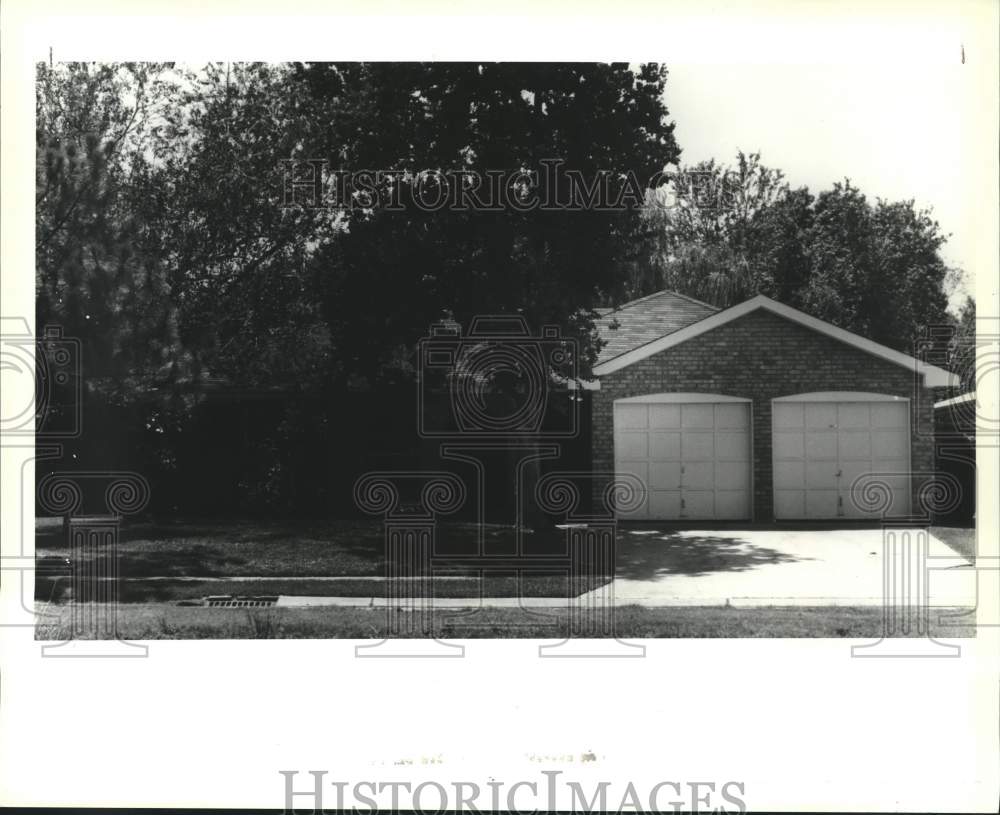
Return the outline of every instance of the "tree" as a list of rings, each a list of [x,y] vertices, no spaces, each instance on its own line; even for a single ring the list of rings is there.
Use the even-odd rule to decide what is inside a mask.
[[[637,297],[662,288],[671,288],[725,307],[758,292],[772,292],[786,286],[795,252],[789,248],[795,241],[795,232],[802,217],[802,195],[791,195],[780,171],[762,165],[759,154],[738,152],[735,168],[719,165],[713,160],[682,168],[673,183],[650,197],[645,214],[645,224],[654,236],[649,266],[655,273],[636,285],[632,294]]]
[[[190,375],[190,356],[183,351],[178,333],[175,308],[159,257],[141,250],[143,225],[135,218],[134,176],[142,173],[148,111],[157,94],[156,78],[165,66],[150,64],[104,64],[68,63],[55,66],[37,65],[36,244],[37,323],[39,331],[53,322],[82,344],[82,367],[86,387],[123,397],[140,382],[182,380]]]
[[[603,300],[624,295],[624,267],[640,250],[639,206],[614,212],[589,209],[547,211],[423,209],[411,206],[398,210],[347,211],[345,233],[324,245],[314,261],[325,277],[324,310],[346,377],[353,374],[369,380],[407,374],[407,354],[432,323],[449,316],[466,325],[478,314],[521,314],[535,330],[552,323],[581,344],[583,370],[597,357],[592,309]],[[562,160],[564,170],[578,171],[588,182],[603,172],[650,180],[679,155],[663,98],[667,72],[657,65],[533,64],[381,64],[301,65],[300,76],[314,96],[331,107],[330,138],[317,141],[317,149],[337,167],[354,170],[369,168],[408,174],[401,183],[415,187],[423,170],[486,172],[542,171],[544,160]]]
[[[762,165],[758,154],[738,154],[735,170],[708,161],[684,171],[680,178],[693,177],[700,194],[681,199],[675,206],[647,206],[646,224],[657,236],[644,270],[633,276],[635,297],[666,287],[726,308],[759,293],[804,310],[824,320],[912,355],[927,326],[947,324],[947,290],[956,271],[948,269],[940,254],[946,237],[928,212],[916,208],[913,201],[878,201],[873,205],[848,180],[814,197],[807,188],[790,189],[779,172]]]
[[[301,154],[316,127],[326,127],[287,65],[255,63],[211,63],[200,69],[174,72],[168,104],[164,105],[153,132],[155,159],[138,182],[143,192],[140,208],[148,251],[163,261],[174,299],[180,306],[179,329],[210,374],[238,385],[305,387],[325,377],[330,360],[329,336],[319,310],[314,268],[307,263],[321,241],[329,240],[340,230],[334,213],[284,206],[281,161]]]
[[[879,200],[873,208],[861,192],[847,181],[819,195],[813,209],[813,223],[805,235],[810,265],[809,279],[801,294],[804,307],[816,316],[912,355],[917,340],[921,338],[925,326],[947,322],[947,299],[944,290],[948,270],[939,253],[946,238],[928,212],[915,210],[914,201],[890,202]]]
[[[976,302],[971,296],[967,296],[955,320],[955,330],[949,348],[950,369],[958,373],[961,381],[956,393],[963,394],[977,389],[976,367]]]

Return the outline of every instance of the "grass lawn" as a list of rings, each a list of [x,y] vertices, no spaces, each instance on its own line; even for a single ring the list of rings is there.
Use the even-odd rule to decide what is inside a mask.
[[[381,521],[212,521],[208,522],[136,523],[123,526],[119,540],[120,573],[123,578],[153,576],[163,577],[346,576],[380,576],[384,574],[384,530]],[[440,525],[436,532],[435,553],[459,557],[476,555],[478,525],[454,523]],[[59,524],[46,524],[36,529],[36,556],[69,556],[66,538]],[[511,527],[487,526],[482,528],[487,549],[491,554],[514,553],[516,541]],[[565,548],[562,533],[526,535],[526,544],[533,554],[560,554]]]
[[[363,596],[386,596],[385,581],[284,579],[328,577],[381,578],[385,575],[384,527],[380,521],[211,521],[128,524],[122,528],[119,544],[120,601],[124,603],[155,602],[198,598],[214,594],[252,595],[265,594]],[[523,573],[520,584],[511,572],[478,577],[474,571],[437,566],[434,574],[467,575],[464,580],[435,580],[432,595],[439,597],[494,596],[576,596],[607,581],[599,578],[572,578],[565,573]],[[436,531],[435,553],[462,558],[477,553],[479,527],[475,524],[441,524]],[[70,556],[61,524],[45,522],[36,527],[36,557]],[[562,532],[526,534],[524,543],[532,555],[564,554],[565,540]],[[484,546],[493,554],[516,552],[516,537],[512,527],[483,526]],[[68,579],[48,579],[40,575],[36,581],[36,601],[62,600],[70,584]],[[268,580],[231,579],[262,577]]]
[[[119,602],[125,604],[174,601],[198,599],[211,595],[255,596],[262,595],[335,596],[348,597],[387,597],[389,585],[384,579],[357,579],[329,580],[280,578],[263,580],[192,579],[132,580],[126,578],[119,582]],[[559,597],[576,596],[597,587],[599,582],[564,575],[526,576],[520,578],[488,575],[481,579],[472,576],[431,581],[431,596],[439,598],[488,597]],[[36,576],[35,600],[42,602],[60,602],[68,600],[69,578],[54,580]],[[421,596],[424,590],[421,581],[406,581],[401,587],[404,592],[411,587],[413,596]],[[94,589],[96,584],[89,584],[84,587]]]
[[[119,543],[122,577],[165,576],[225,577],[270,575],[293,576],[346,575],[381,575],[384,546],[382,529],[377,523],[347,522],[328,523],[267,521],[259,523],[244,521],[210,521],[206,522],[139,523],[123,525]],[[36,551],[39,556],[70,554],[60,526],[36,531]]]
[[[387,636],[386,610],[330,607],[234,609],[177,606],[169,603],[146,603],[119,606],[118,631],[123,639],[196,639],[309,638],[379,639]],[[719,638],[746,637],[787,638],[807,637],[876,639],[882,632],[881,608],[823,607],[772,607],[748,609],[709,607],[647,608],[632,606],[618,608],[615,633],[622,638]],[[566,636],[567,620],[565,612],[553,609],[484,609],[477,612],[436,612],[433,634],[441,638],[507,638],[558,639]],[[939,614],[955,614],[956,609],[934,609],[931,614],[931,634],[938,638],[975,637],[972,617],[940,621]],[[36,626],[36,639],[57,641],[69,638],[71,605],[55,605],[45,610],[55,618]]]
[[[976,528],[933,526],[929,529],[932,535],[948,545],[960,555],[966,558],[975,564],[976,560]]]

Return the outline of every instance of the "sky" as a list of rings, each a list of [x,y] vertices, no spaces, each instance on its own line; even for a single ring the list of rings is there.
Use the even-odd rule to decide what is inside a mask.
[[[974,273],[974,238],[966,222],[963,170],[963,141],[970,123],[963,106],[965,67],[960,46],[956,41],[952,65],[941,59],[892,63],[817,62],[812,64],[751,63],[727,64],[670,64],[666,98],[685,165],[711,158],[723,163],[733,163],[738,150],[761,153],[762,164],[782,170],[791,187],[808,186],[815,194],[848,177],[869,199],[914,200],[917,208],[929,208],[949,239],[942,252],[947,263]]]

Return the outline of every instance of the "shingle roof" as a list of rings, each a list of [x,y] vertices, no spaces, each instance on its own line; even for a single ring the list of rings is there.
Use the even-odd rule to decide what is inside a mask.
[[[618,308],[606,311],[596,322],[601,338],[608,342],[600,352],[597,364],[605,363],[617,357],[716,313],[719,309],[675,292],[661,291],[625,304]],[[618,328],[611,328],[617,322]]]

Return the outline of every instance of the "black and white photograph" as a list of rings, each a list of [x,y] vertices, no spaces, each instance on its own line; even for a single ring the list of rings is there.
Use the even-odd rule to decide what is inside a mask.
[[[11,705],[63,710],[48,722],[102,729],[72,685],[93,686],[113,716],[149,716],[136,741],[169,752],[192,740],[258,741],[273,760],[245,790],[191,793],[146,790],[138,770],[117,788],[83,754],[69,774],[88,773],[88,795],[28,786],[0,770],[2,805],[255,806],[290,811],[718,811],[769,809],[996,811],[996,706],[998,370],[998,16],[992,3],[720,5],[713,14],[692,5],[554,8],[539,19],[440,7],[429,13],[326,9],[161,8],[147,15],[7,9],[4,65],[3,464],[3,634],[22,676],[0,693],[0,755],[11,755],[30,718],[3,716]],[[795,710],[815,710],[817,742],[826,721],[844,763],[861,765],[871,748],[838,731],[837,704],[875,729],[880,716],[920,729],[903,704],[932,688],[959,708],[926,715],[954,755],[894,760],[865,787],[834,794],[827,772],[811,790],[785,787],[742,748],[747,769],[711,765],[709,733],[655,776],[627,770],[636,726],[660,742],[678,705],[706,712],[721,738],[744,716],[755,739],[802,726]],[[495,741],[490,728],[442,726],[479,757],[458,759],[433,737],[454,681],[470,715],[490,695],[523,728]],[[357,729],[330,737],[356,766],[274,735],[285,701],[341,730],[340,708]],[[613,703],[607,712],[555,705],[566,743],[529,736],[555,685],[592,681]],[[398,746],[351,736],[376,722],[399,733]],[[790,677],[835,659],[826,688]],[[507,738],[521,764],[483,774]],[[148,681],[174,688],[163,710]],[[49,752],[39,719],[28,741]],[[409,676],[410,703],[389,689]],[[180,733],[157,731],[172,714]]]

